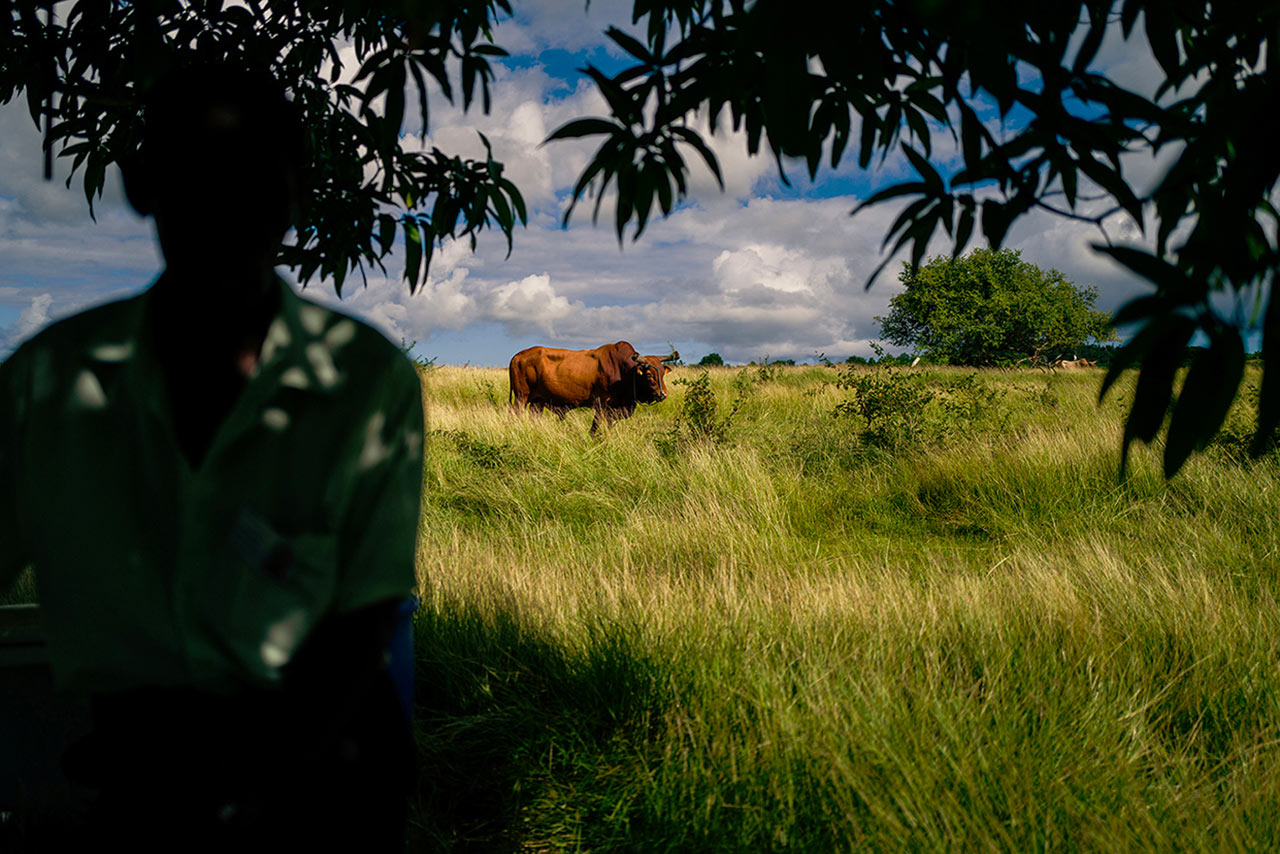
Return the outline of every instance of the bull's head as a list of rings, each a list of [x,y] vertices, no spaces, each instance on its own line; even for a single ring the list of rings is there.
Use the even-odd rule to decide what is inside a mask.
[[[679,353],[674,351],[671,355],[666,357],[637,355],[633,357],[632,369],[634,373],[637,403],[654,403],[664,401],[667,395],[664,378],[672,369],[665,363],[679,359]]]

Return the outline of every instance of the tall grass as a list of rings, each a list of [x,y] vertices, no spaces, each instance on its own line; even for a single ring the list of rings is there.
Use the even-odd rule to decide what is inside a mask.
[[[1280,463],[1244,461],[1227,440],[1166,483],[1159,475],[1158,449],[1138,449],[1123,483],[1116,476],[1125,387],[1098,407],[1096,373],[924,371],[920,431],[888,445],[851,401],[858,392],[825,368],[780,368],[770,377],[724,368],[707,373],[721,413],[739,405],[723,437],[690,436],[686,385],[595,439],[587,435],[590,413],[538,417],[509,413],[500,370],[436,368],[423,375],[430,430],[418,568],[425,602],[417,618],[419,743],[423,772],[415,814],[415,844],[422,849],[663,851],[980,849],[1269,850],[1280,845],[1280,617],[1275,603],[1280,562]],[[668,378],[696,380],[701,371],[682,368]]]

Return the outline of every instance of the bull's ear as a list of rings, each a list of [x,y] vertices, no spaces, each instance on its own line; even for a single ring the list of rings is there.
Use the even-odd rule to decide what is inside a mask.
[[[664,364],[662,367],[662,371],[664,376],[672,371],[672,368]]]

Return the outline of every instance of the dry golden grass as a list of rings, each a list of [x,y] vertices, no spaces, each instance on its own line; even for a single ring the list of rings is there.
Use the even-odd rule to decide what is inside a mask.
[[[504,372],[439,369],[426,374],[431,439],[419,569],[427,601],[417,640],[430,651],[421,675],[424,757],[447,770],[456,758],[460,721],[476,724],[463,744],[502,755],[504,772],[483,786],[445,772],[424,791],[422,819],[429,844],[463,844],[483,838],[533,850],[1028,849],[1268,849],[1279,841],[1280,613],[1274,605],[1280,549],[1280,468],[1273,459],[1248,464],[1214,448],[1168,484],[1159,476],[1158,449],[1138,449],[1126,482],[1116,480],[1122,405],[1094,403],[1100,373],[1001,372],[981,376],[1003,409],[893,453],[867,445],[856,419],[831,412],[849,393],[830,386],[831,370],[794,368],[746,388],[730,368],[708,373],[723,410],[736,395],[744,399],[725,441],[676,441],[685,385],[596,440],[586,436],[587,417],[515,417],[506,409]],[[491,806],[477,813],[447,794],[467,791]],[[971,372],[938,370],[928,382],[955,385]]]

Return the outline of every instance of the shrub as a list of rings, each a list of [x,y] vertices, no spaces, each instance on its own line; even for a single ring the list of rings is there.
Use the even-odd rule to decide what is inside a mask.
[[[924,437],[925,426],[923,419],[925,408],[934,398],[934,393],[927,385],[922,375],[891,369],[860,371],[851,366],[844,370],[834,384],[837,388],[854,391],[854,398],[836,406],[835,413],[838,417],[856,416],[861,422],[860,439],[867,444],[892,450],[900,450],[919,445]]]
[[[931,381],[923,374],[896,367],[884,367],[868,370],[849,365],[833,383],[837,388],[854,392],[853,398],[836,406],[834,413],[838,418],[855,418],[859,424],[857,435],[862,444],[896,452],[901,452],[948,444],[957,439],[972,436],[978,432],[1002,432],[1007,429],[1011,414],[1004,391],[983,382],[975,372],[951,382]]]
[[[686,378],[674,380],[672,384],[688,386],[687,391],[681,403],[681,409],[671,429],[657,440],[658,448],[665,456],[670,456],[683,447],[700,442],[723,443],[728,441],[730,428],[733,420],[744,399],[741,393],[736,397],[727,414],[720,417],[715,393],[711,386],[709,374],[705,370],[695,379]],[[745,369],[739,375],[739,379],[747,373]]]
[[[483,469],[496,469],[502,467],[521,466],[527,463],[525,455],[515,448],[505,443],[492,443],[476,437],[462,430],[441,430],[435,429],[428,432],[428,437],[450,440],[462,456],[472,464]]]
[[[771,362],[767,354],[756,367],[757,380],[761,383],[769,382],[777,378],[779,367],[779,363],[775,361]]]

